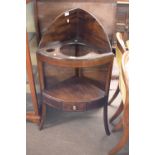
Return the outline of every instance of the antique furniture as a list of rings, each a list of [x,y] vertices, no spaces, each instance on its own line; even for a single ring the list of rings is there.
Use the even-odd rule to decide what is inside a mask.
[[[32,100],[32,102],[34,110],[33,112],[27,112],[26,115],[26,120],[36,123],[39,123],[40,119],[38,107],[38,103],[37,98],[35,87],[34,79],[32,69],[32,65],[31,61],[30,52],[28,38],[28,34],[26,31],[26,65],[27,75],[29,83]],[[28,0],[26,2],[26,4],[32,1]]]
[[[116,33],[117,42],[116,53],[116,58],[118,66],[119,72],[120,74],[121,70],[121,67],[122,55],[127,51],[123,40],[122,37],[121,33],[117,32],[119,33]],[[114,114],[111,118],[110,121],[111,123],[120,115],[123,110],[123,103],[122,100],[118,108]],[[116,98],[120,91],[120,88],[118,83],[118,86],[112,98],[111,97],[111,101],[109,103],[111,102],[112,103],[115,98]],[[118,129],[116,128],[120,128],[120,127],[119,123],[113,130],[114,131]],[[120,123],[121,125],[121,121],[120,119]]]
[[[125,41],[129,39],[129,0],[117,0],[116,19],[116,27],[115,31],[120,33],[122,34],[121,38],[122,38],[124,39],[121,39]],[[117,96],[119,92],[119,86],[117,86],[117,88],[114,94],[110,100],[109,103],[109,106]],[[116,47],[117,45],[118,39],[114,37],[115,39],[113,47],[115,52],[116,51],[115,44],[115,40],[116,42]]]
[[[76,9],[72,9],[60,14],[49,26],[46,30],[41,39],[37,53],[38,67],[40,85],[41,89],[42,99],[42,116],[41,120],[40,129],[42,129],[46,113],[46,105],[65,111],[83,111],[90,110],[95,108],[104,107],[104,121],[106,134],[109,135],[110,134],[108,126],[107,115],[107,111],[109,90],[113,60],[113,55],[110,43],[106,33],[102,26],[95,17],[86,11],[78,8]]]
[[[94,15],[95,15],[101,24],[104,25],[104,29],[107,34],[110,41],[112,43],[114,31],[115,31],[115,18],[116,8],[116,4],[115,0],[95,0],[81,1],[83,0],[77,1],[73,0],[73,1],[68,0],[64,1],[46,0],[48,1],[42,0],[32,0],[32,1],[34,8],[34,14],[35,28],[38,42],[38,46],[43,35],[44,34],[51,23],[55,18],[55,17],[66,10],[72,9],[77,7],[92,13]],[[92,78],[98,77],[99,79],[98,73],[102,72],[100,71],[99,71],[94,74],[93,73],[96,69],[94,66],[94,69],[90,69],[88,74],[92,76]],[[48,70],[48,74],[54,73],[52,69]],[[55,72],[60,71],[55,69]],[[80,73],[80,68],[79,71],[76,71]],[[40,109],[40,104],[38,108]]]
[[[119,72],[121,72],[121,67],[122,55],[129,50],[125,49],[127,48],[125,47],[129,48],[129,39],[126,43],[126,47],[125,46],[124,41],[123,41],[121,33],[117,33],[117,44],[116,53],[116,57],[118,64]],[[110,120],[110,124],[111,123],[122,113],[124,106],[123,101],[121,101],[121,102],[115,113],[113,115]],[[120,119],[119,121],[112,130],[113,132],[117,131],[122,128],[122,121],[124,120]],[[111,98],[114,99],[115,99],[114,96],[116,97],[118,94],[120,90],[120,85],[118,85],[117,89],[113,97]],[[117,95],[116,93],[117,91]]]
[[[129,137],[129,87],[128,70],[128,63],[129,55],[128,51],[124,53],[122,59],[121,70],[119,78],[119,85],[122,97],[124,107],[123,110],[123,115],[121,121],[122,124],[121,125],[123,128],[123,134],[121,138],[117,144],[109,153],[109,155],[114,155],[120,151],[125,145],[128,141]]]
[[[120,73],[121,62],[122,56],[125,51],[126,53],[126,46],[125,46],[122,34],[119,32],[117,32],[116,35],[116,39],[117,43],[116,47],[116,51],[115,55],[116,53],[116,58],[119,71]],[[118,85],[116,90],[114,94],[111,98],[109,102],[109,105],[111,105],[111,104],[118,95],[119,93],[119,85]],[[122,110],[121,106],[122,108],[122,102],[120,107]]]

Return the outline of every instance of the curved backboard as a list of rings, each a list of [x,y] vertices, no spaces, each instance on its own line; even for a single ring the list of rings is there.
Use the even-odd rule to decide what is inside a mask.
[[[77,8],[75,9],[69,10],[62,13],[54,20],[52,22],[46,30],[46,32],[44,33],[40,42],[40,48],[49,47],[54,47],[62,46],[69,43],[70,48],[72,45],[76,44],[80,44],[79,48],[83,45],[83,44],[87,46],[87,50],[85,47],[85,51],[87,51],[94,48],[98,49],[100,53],[104,53],[111,52],[111,49],[108,37],[103,27],[97,19],[91,14],[86,11],[85,11],[81,9]]]
[[[74,8],[79,8],[88,12],[89,12],[95,16],[104,27],[105,31],[107,34],[110,40],[111,40],[113,34],[115,29],[115,22],[116,8],[116,4],[115,0],[89,0],[85,1],[81,0],[61,0],[57,1],[53,0],[35,0],[36,2],[36,14],[35,12],[36,18],[36,26],[40,37],[38,38],[41,38],[44,33],[47,29],[53,20],[59,15],[67,10],[76,9]]]

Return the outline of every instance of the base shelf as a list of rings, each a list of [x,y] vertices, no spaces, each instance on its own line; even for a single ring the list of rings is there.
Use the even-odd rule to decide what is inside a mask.
[[[82,111],[87,110],[87,109],[90,105],[90,108],[96,106],[100,106],[104,104],[105,92],[96,86],[94,82],[92,80],[82,77],[73,77],[71,78],[66,80],[58,84],[51,89],[45,90],[43,92],[43,102],[45,102],[50,105],[56,108],[62,109],[66,111]]]

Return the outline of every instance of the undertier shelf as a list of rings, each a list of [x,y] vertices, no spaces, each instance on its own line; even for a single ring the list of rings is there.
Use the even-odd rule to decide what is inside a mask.
[[[61,82],[52,88],[43,91],[43,101],[52,106],[59,109],[63,109],[65,111],[84,111],[88,109],[94,109],[92,108],[103,106],[105,98],[105,93],[103,90],[96,86],[96,82],[83,77],[73,77],[71,78],[66,80],[62,82]]]

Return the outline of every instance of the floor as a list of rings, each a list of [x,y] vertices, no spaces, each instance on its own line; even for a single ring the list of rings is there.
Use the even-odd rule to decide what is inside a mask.
[[[47,118],[45,122],[45,128],[41,131],[39,130],[37,125],[29,122],[27,122],[27,155],[107,155],[108,151],[116,144],[122,135],[122,131],[113,133],[108,137],[105,133],[103,121],[103,108],[86,112],[65,112],[59,111],[48,107],[47,112]],[[33,36],[30,37],[31,43],[30,41],[31,56],[32,60],[37,92],[39,92],[38,80],[37,76],[36,63],[35,53],[36,49],[36,42]],[[111,117],[117,108],[120,102],[120,96],[118,96],[111,106],[109,106],[108,112],[109,118]],[[27,83],[27,111],[33,110],[28,82]],[[112,80],[110,88],[110,98],[114,92],[117,86],[117,80]],[[128,155],[129,146],[127,144],[126,147],[117,154],[119,155]],[[113,75],[118,74],[116,63],[114,63]],[[113,126],[109,124],[111,130]],[[118,120],[114,121],[117,122]]]

